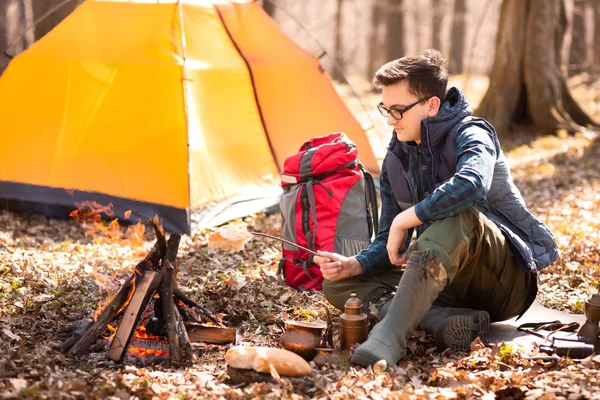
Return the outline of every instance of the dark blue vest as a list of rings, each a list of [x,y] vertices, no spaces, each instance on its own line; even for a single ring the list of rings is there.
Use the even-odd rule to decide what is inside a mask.
[[[449,179],[455,174],[457,161],[454,140],[458,131],[472,125],[485,129],[495,142],[497,155],[492,183],[485,199],[473,205],[498,226],[511,243],[514,255],[526,271],[538,271],[552,264],[558,256],[557,245],[549,229],[529,212],[517,187],[514,185],[506,159],[500,147],[494,128],[484,119],[471,116],[470,108],[462,92],[456,88],[451,88],[448,92],[445,101],[436,117],[428,118],[423,121],[421,127],[421,147],[433,185],[433,190]],[[395,135],[391,142],[384,160],[389,180],[396,200],[403,211],[422,200],[417,197],[417,187],[418,171],[412,171],[409,164],[409,148],[407,143],[398,141]],[[417,227],[417,236],[422,233],[424,226]]]

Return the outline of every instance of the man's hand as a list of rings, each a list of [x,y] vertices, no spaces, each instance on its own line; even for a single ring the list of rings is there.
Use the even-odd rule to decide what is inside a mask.
[[[404,264],[406,259],[406,252],[401,256],[399,255],[400,251],[404,250],[405,245],[408,233],[408,230],[399,228],[396,218],[395,218],[390,228],[388,238],[386,249],[387,249],[389,259],[391,263],[397,266],[400,266]]]
[[[339,254],[320,251],[318,251],[319,256],[314,256],[313,261],[320,266],[321,273],[325,279],[332,280],[339,280],[350,277],[360,275],[364,273],[364,269],[362,265],[355,257],[347,257]]]

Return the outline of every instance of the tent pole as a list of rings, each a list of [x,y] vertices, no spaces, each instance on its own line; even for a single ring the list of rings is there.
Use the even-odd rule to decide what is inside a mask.
[[[189,143],[189,120],[188,97],[188,86],[189,78],[187,68],[187,47],[184,24],[182,4],[180,0],[177,3],[178,7],[181,37],[183,64],[182,81],[183,89],[184,117],[185,121],[186,143],[188,147],[188,151],[186,153],[187,160],[186,161],[187,168],[188,198],[188,206],[191,211],[191,182],[190,184],[191,176],[190,166]],[[188,211],[187,218],[187,223],[191,230],[191,216]]]

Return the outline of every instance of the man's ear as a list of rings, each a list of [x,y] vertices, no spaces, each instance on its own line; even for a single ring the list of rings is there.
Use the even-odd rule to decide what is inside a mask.
[[[431,117],[436,116],[439,110],[441,105],[441,101],[440,100],[437,96],[434,96],[427,100],[428,110],[428,116]]]

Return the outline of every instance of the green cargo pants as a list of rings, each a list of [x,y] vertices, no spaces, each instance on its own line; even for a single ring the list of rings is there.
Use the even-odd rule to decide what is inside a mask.
[[[513,255],[508,241],[496,225],[476,209],[471,207],[457,215],[436,221],[416,240],[411,243],[408,252],[431,249],[445,267],[449,282],[434,304],[444,307],[468,308],[488,311],[492,322],[501,321],[522,315],[532,304],[537,293],[537,283],[535,274],[523,272]],[[388,271],[372,276],[358,276],[336,281],[324,280],[323,291],[328,301],[343,311],[345,302],[353,291],[362,300],[366,311],[380,299],[388,297],[395,290],[402,275],[402,268],[396,267]]]

